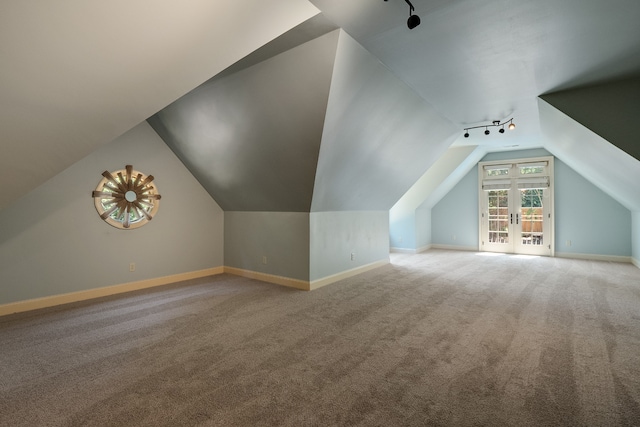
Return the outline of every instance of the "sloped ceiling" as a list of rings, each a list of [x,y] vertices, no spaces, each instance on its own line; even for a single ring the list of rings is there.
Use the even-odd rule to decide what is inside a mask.
[[[580,156],[580,145],[557,142],[552,131],[559,125],[537,101],[540,94],[563,110],[566,127],[580,134],[588,128],[630,153],[637,144],[623,143],[627,136],[613,135],[601,124],[605,109],[588,111],[576,101],[588,92],[575,97],[568,91],[640,75],[640,3],[636,0],[507,0],[412,0],[423,24],[412,30],[406,29],[407,5],[403,0],[271,0],[186,0],[181,2],[66,0],[59,2],[35,2],[7,0],[0,3],[0,162],[0,209],[81,158],[146,119],[215,75],[229,79],[240,70],[228,67],[233,63],[248,69],[277,54],[263,50],[263,57],[243,58],[321,11],[332,29],[340,27],[425,102],[426,121],[450,123],[460,134],[452,143],[444,126],[436,125],[437,138],[422,134],[427,144],[477,145],[486,151],[545,146],[550,152],[562,153],[565,163],[572,155]],[[322,146],[314,161],[322,174],[314,179],[319,209],[347,206],[376,209],[387,205],[391,198],[417,170],[400,171],[400,180],[386,187],[379,202],[369,203],[369,195],[353,206],[341,195],[334,200],[327,194],[356,178],[360,190],[365,174],[343,171],[328,181]],[[513,117],[518,126],[513,134],[461,138],[465,127]],[[383,168],[387,176],[399,171],[379,162],[378,153],[385,153],[392,162],[405,163],[405,157],[395,155],[407,147],[400,144],[396,152],[391,144],[371,154],[362,146],[347,156],[374,155],[372,166]],[[580,169],[582,164],[597,164],[606,151],[596,151],[593,157],[573,166],[581,175],[589,175],[590,168]],[[337,145],[328,152],[331,163],[342,168]],[[309,202],[309,177],[301,190],[306,207]],[[350,127],[343,124],[336,138],[344,141]],[[427,165],[442,147],[436,147],[426,159]],[[571,116],[585,126],[573,128]],[[637,106],[633,97],[624,102]],[[326,117],[332,120],[333,106]],[[600,93],[587,98],[601,99]]]
[[[308,2],[297,0],[186,0],[174,2],[112,0],[108,1],[83,0],[43,1],[3,0],[0,4],[0,127],[0,209],[80,159],[138,124],[173,101],[266,43],[316,14],[318,10]]]
[[[565,114],[636,159],[640,161],[640,141],[638,137],[639,131],[637,124],[640,117],[640,76],[632,78],[590,86],[556,92],[541,96],[542,99]]]
[[[457,139],[456,144],[485,145],[489,151],[504,149],[504,145],[517,145],[520,149],[540,146],[540,126],[536,98],[541,94],[627,76],[640,70],[640,26],[637,21],[640,11],[640,3],[636,0],[512,0],[506,1],[484,0],[412,0],[416,12],[421,18],[421,25],[410,31],[407,27],[408,6],[403,0],[349,0],[311,0],[325,15],[340,26],[449,120],[459,126],[460,132],[466,127],[514,117],[518,131],[508,144],[494,133],[488,138],[481,135]]]
[[[631,211],[640,211],[640,162],[546,102],[540,98],[539,103],[544,147],[568,165]]]
[[[372,55],[347,34],[341,34],[325,123],[314,191],[312,211],[384,210],[388,210],[445,151],[457,136],[457,128],[395,76]]]
[[[225,211],[253,211],[308,212],[311,206],[315,174],[337,45],[339,30],[327,34],[237,72],[214,78],[178,100],[151,118],[148,121]]]

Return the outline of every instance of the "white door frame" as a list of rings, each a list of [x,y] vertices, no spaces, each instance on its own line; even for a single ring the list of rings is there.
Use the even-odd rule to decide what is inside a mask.
[[[554,165],[552,156],[532,158],[483,162],[478,163],[479,225],[479,251],[486,251],[551,256],[555,256],[554,222],[554,199],[553,195],[554,187]],[[531,245],[523,244],[520,189],[544,188],[543,215],[543,245]],[[509,195],[508,224],[509,244],[493,243],[489,242],[488,223],[488,205],[487,190],[508,190]]]

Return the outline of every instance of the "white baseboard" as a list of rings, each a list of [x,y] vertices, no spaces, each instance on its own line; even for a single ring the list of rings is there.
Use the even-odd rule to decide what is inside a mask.
[[[632,257],[631,260],[632,264],[638,268],[640,268],[640,261],[639,261]]]
[[[390,263],[389,258],[382,260],[313,281],[307,281],[231,267],[219,267],[127,283],[87,290],[56,295],[0,305],[0,316],[28,311],[118,294],[155,287],[188,280],[227,273],[239,276],[308,291],[342,280]]]
[[[319,288],[336,282],[341,280],[346,279],[365,272],[388,264],[390,263],[389,257],[387,259],[374,262],[369,264],[345,271],[319,279],[314,280],[310,282],[310,290],[314,290]]]
[[[406,248],[390,247],[390,252],[393,253],[412,254],[418,253],[416,249]]]
[[[575,253],[559,252],[555,251],[555,257],[564,258],[575,259],[579,259],[601,261],[613,262],[632,263],[634,258],[627,256],[619,256],[607,255],[589,254]]]
[[[307,281],[280,276],[232,267],[224,267],[224,272],[243,277],[262,281],[294,288],[302,290],[311,290],[309,281]]]
[[[16,302],[0,305],[0,316],[44,308],[118,294],[128,292],[150,288],[193,279],[221,274],[225,271],[223,267],[215,267],[207,269],[150,279],[98,288],[56,295]]]
[[[462,251],[471,251],[475,252],[479,251],[478,247],[476,246],[464,246],[452,245],[436,244],[432,244],[431,247],[433,249],[457,250]]]
[[[426,251],[432,248],[432,245],[428,244],[430,245],[423,246],[416,249],[405,248],[391,247],[390,250],[391,253],[413,254],[421,253]]]

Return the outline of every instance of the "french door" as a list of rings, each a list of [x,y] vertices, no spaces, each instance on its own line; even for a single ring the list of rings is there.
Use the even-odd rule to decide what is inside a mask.
[[[480,164],[481,184],[480,193],[480,250],[484,251],[553,256],[552,221],[552,181],[549,174],[549,158],[543,161],[506,164]]]

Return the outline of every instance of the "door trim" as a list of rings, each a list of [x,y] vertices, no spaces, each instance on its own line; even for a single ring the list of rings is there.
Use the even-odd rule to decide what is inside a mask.
[[[549,155],[544,157],[524,158],[508,160],[501,160],[482,162],[478,162],[478,251],[490,251],[483,248],[484,233],[483,224],[483,206],[486,188],[495,189],[506,187],[509,181],[510,197],[516,197],[514,191],[519,191],[518,182],[523,183],[544,179],[548,180],[548,208],[545,218],[549,225],[544,228],[549,231],[545,233],[545,240],[548,244],[548,256],[555,256],[554,197],[554,157]],[[524,175],[519,172],[521,167],[544,167],[543,171]],[[514,242],[510,253],[518,253],[517,246]]]

